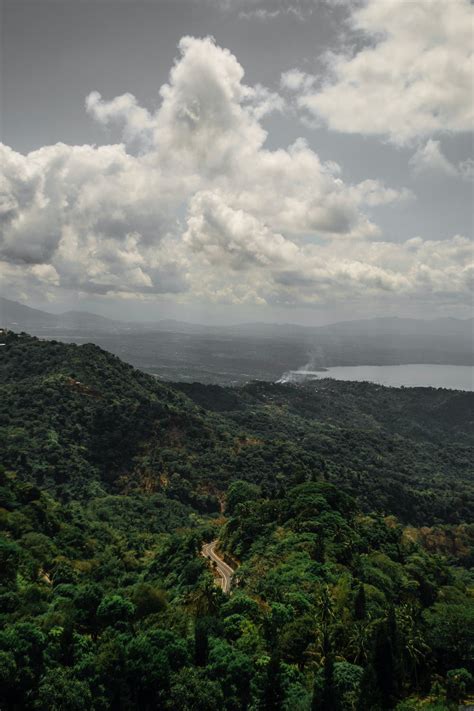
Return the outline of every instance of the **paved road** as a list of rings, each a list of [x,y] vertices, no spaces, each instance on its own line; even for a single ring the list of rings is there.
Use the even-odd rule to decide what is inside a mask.
[[[221,580],[221,586],[224,593],[229,593],[232,582],[232,578],[234,571],[215,551],[218,541],[216,540],[202,546],[202,554],[216,563],[216,568]]]

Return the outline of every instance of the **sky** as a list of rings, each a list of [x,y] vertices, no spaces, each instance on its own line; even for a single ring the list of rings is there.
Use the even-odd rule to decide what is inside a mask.
[[[473,46],[473,7],[468,0],[28,0],[1,0],[0,127],[0,295],[55,312],[78,308],[117,318],[149,319],[170,318],[201,322],[281,321],[316,325],[332,321],[388,315],[430,318],[445,316],[467,317],[472,314]]]

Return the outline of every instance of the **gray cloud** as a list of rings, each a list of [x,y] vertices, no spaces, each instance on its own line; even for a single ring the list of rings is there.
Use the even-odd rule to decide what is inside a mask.
[[[451,161],[443,154],[440,141],[429,139],[426,143],[418,148],[411,158],[409,162],[415,174],[428,174],[443,178],[460,178],[466,180],[472,180],[474,173],[474,161],[471,159],[460,161],[456,164]]]

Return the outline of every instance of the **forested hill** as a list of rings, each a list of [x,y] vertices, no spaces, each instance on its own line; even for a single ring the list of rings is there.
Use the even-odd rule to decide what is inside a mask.
[[[468,521],[474,508],[471,464],[474,396],[470,393],[430,389],[392,389],[366,383],[349,383],[325,380],[297,386],[255,382],[242,388],[162,383],[91,344],[81,346],[45,341],[10,333],[0,351],[1,400],[0,405],[0,438],[5,465],[16,470],[20,476],[53,490],[63,497],[87,496],[89,491],[120,493],[136,490],[161,492],[204,511],[218,510],[218,496],[235,477],[261,485],[265,494],[276,494],[292,484],[322,479],[342,487],[357,499],[362,509],[394,514],[409,524]]]
[[[161,383],[93,345],[69,345],[8,333],[0,336],[0,624],[0,703],[1,709],[65,711],[114,710],[241,711],[379,711],[390,707],[402,711],[456,709],[474,693],[471,673],[474,633],[473,578],[472,394],[430,389],[389,389],[374,385],[323,380],[307,385],[281,385],[257,382],[241,388]],[[214,584],[212,569],[200,554],[203,542],[214,541],[237,569],[233,594],[226,596]]]

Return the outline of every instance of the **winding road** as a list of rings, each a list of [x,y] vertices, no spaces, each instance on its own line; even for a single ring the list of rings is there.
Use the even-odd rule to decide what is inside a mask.
[[[234,571],[215,551],[218,541],[217,539],[207,544],[204,544],[202,548],[202,555],[216,563],[216,569],[221,579],[221,586],[224,593],[229,593],[231,588],[232,578]]]

